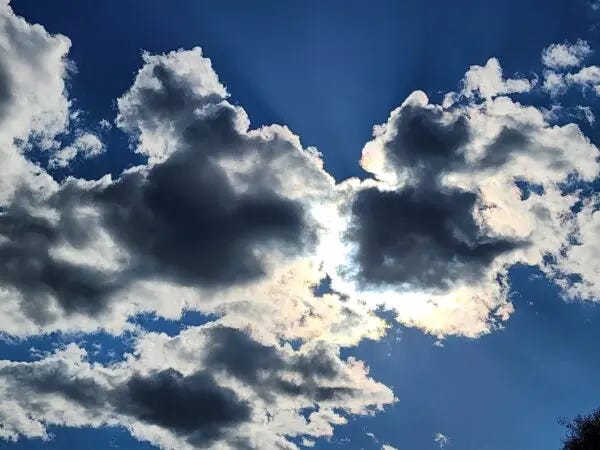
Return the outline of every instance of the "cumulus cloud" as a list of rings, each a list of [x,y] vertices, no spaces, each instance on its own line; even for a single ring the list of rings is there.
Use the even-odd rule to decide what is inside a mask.
[[[141,336],[132,355],[122,362],[107,366],[89,363],[83,350],[73,345],[32,363],[0,362],[0,390],[3,400],[0,410],[3,437],[14,440],[21,436],[48,438],[46,427],[50,425],[83,426],[120,425],[129,429],[133,435],[168,449],[217,448],[297,448],[288,438],[302,435],[305,439],[331,435],[334,425],[347,422],[344,414],[370,414],[395,400],[390,390],[368,377],[368,370],[358,361],[340,359],[338,348],[321,341],[294,350],[287,346],[273,346],[260,343],[241,331],[223,326],[193,327],[172,338],[152,333]]]
[[[483,98],[491,98],[500,95],[527,92],[531,90],[535,83],[527,79],[523,78],[505,79],[499,62],[497,58],[490,58],[484,66],[475,65],[470,67],[463,80],[463,89],[461,93],[468,98],[478,95]]]
[[[94,182],[70,178],[59,184],[38,168],[46,180],[43,189],[24,181],[14,190],[0,213],[0,272],[3,317],[0,328],[5,333],[21,336],[54,331],[92,331],[100,328],[117,333],[133,326],[126,319],[143,311],[175,319],[188,309],[219,314],[221,327],[191,329],[173,339],[160,335],[141,335],[135,355],[119,365],[105,367],[88,363],[82,350],[74,346],[31,364],[3,362],[0,372],[4,400],[0,412],[2,438],[14,440],[20,436],[50,438],[45,426],[126,426],[134,436],[165,448],[184,449],[220,445],[226,448],[296,448],[287,438],[331,436],[334,425],[347,422],[345,414],[370,414],[395,400],[391,391],[368,377],[368,370],[360,361],[340,359],[338,345],[353,345],[365,337],[379,338],[385,330],[385,323],[360,303],[333,293],[314,293],[324,274],[313,253],[319,244],[335,193],[333,179],[323,171],[319,153],[302,147],[297,136],[281,125],[251,130],[244,110],[227,101],[228,94],[199,48],[162,55],[146,55],[132,86],[118,101],[117,126],[131,136],[133,150],[148,156],[147,164],[132,169],[113,179],[108,176]],[[105,149],[96,136],[83,134],[70,146],[53,152],[50,165],[65,166],[76,156],[89,157]],[[305,342],[299,350],[280,343],[292,340]]]
[[[335,425],[346,423],[351,414],[371,414],[396,400],[390,389],[370,378],[366,365],[352,358],[342,359],[340,350],[367,338],[380,339],[387,324],[373,312],[381,305],[395,312],[400,322],[442,337],[452,334],[476,337],[499,326],[511,315],[509,268],[515,264],[538,265],[574,298],[596,297],[596,203],[590,199],[579,208],[579,192],[565,193],[564,180],[591,181],[598,175],[598,151],[576,125],[553,126],[543,111],[514,101],[508,95],[531,91],[536,80],[505,77],[497,58],[467,70],[460,92],[448,94],[442,105],[432,104],[423,92],[413,92],[374,133],[359,162],[372,177],[338,183],[325,171],[317,149],[303,147],[299,138],[284,126],[272,125],[253,129],[243,108],[229,100],[229,94],[200,48],[153,55],[146,53],[130,88],[117,101],[116,126],[130,137],[131,148],[147,161],[116,176],[92,181],[71,177],[59,183],[26,158],[32,147],[50,152],[50,165],[66,168],[75,157],[92,157],[106,150],[97,135],[80,132],[72,144],[60,149],[56,136],[69,130],[69,99],[64,85],[69,72],[69,40],[16,17],[5,1],[0,7],[0,154],[5,162],[0,188],[0,332],[19,337],[57,331],[91,332],[101,329],[117,334],[134,327],[127,319],[144,312],[177,320],[187,309],[218,316],[208,325],[186,329],[175,337],[136,330],[135,350],[122,361],[105,365],[89,362],[83,349],[73,345],[33,362],[0,361],[0,438],[14,440],[21,436],[48,438],[47,426],[124,426],[136,437],[166,448],[295,448],[292,437],[308,446],[317,438],[331,436]],[[593,70],[580,74],[560,74],[565,83],[593,84]]]
[[[285,323],[302,336],[320,328],[338,339],[341,324],[361,322],[360,331],[346,342],[381,334],[382,326],[360,306],[360,300],[394,307],[400,320],[441,336],[454,333],[476,336],[509,316],[507,272],[514,263],[539,264],[544,254],[557,251],[566,240],[563,221],[575,199],[561,194],[558,184],[574,173],[589,181],[596,175],[596,150],[574,125],[551,127],[539,110],[515,102],[503,94],[527,91],[533,85],[526,79],[504,79],[498,60],[490,59],[485,66],[472,66],[464,77],[461,102],[431,105],[424,94],[416,91],[375,131],[374,140],[366,144],[361,163],[375,178],[361,183],[351,180],[336,187],[315,151],[303,148],[297,136],[281,125],[252,130],[244,110],[228,101],[229,94],[199,48],[162,55],[144,54],[144,63],[129,90],[118,101],[117,125],[132,136],[132,148],[148,157],[148,163],[125,172],[115,180],[107,177],[93,183],[72,178],[41,193],[26,186],[17,191],[15,200],[4,209],[0,221],[5,320],[4,332],[25,334],[68,328],[124,330],[128,317],[147,310],[174,319],[186,308],[224,315],[235,326],[254,326],[242,317],[257,317],[266,312],[277,283],[300,279],[287,294],[279,293],[286,306],[272,316],[273,330]],[[332,276],[334,290],[320,307],[310,291],[327,274]],[[535,195],[525,195],[529,185],[536,187]],[[329,318],[334,311],[343,312],[337,321]],[[339,306],[341,297],[352,303]],[[415,298],[407,308],[405,298]]]
[[[54,189],[54,181],[26,158],[24,154],[33,142],[42,149],[50,149],[56,145],[55,137],[67,127],[69,119],[69,101],[65,93],[65,83],[71,64],[66,58],[71,44],[69,39],[61,35],[51,35],[41,26],[33,26],[15,15],[6,1],[1,1],[0,6],[0,157],[3,163],[0,181],[0,205],[6,204],[11,198],[18,186],[25,185],[38,189]]]
[[[151,289],[150,284],[173,286],[196,293],[203,288],[207,297],[226,288],[249,285],[267,278],[274,270],[310,254],[318,239],[320,227],[316,204],[326,204],[333,191],[333,180],[322,169],[322,164],[315,151],[303,149],[298,138],[284,127],[272,126],[250,131],[245,111],[227,102],[227,93],[199,49],[156,56],[144,55],[146,63],[138,74],[132,87],[119,101],[119,126],[133,135],[138,151],[148,154],[150,161],[147,165],[134,168],[113,181],[108,177],[93,183],[71,178],[50,192],[38,192],[24,187],[0,217],[2,237],[0,251],[5,256],[0,276],[11,299],[4,308],[15,315],[22,311],[20,322],[32,320],[30,330],[61,328],[65,322],[79,322],[81,314],[95,320],[102,315],[119,313],[113,302],[125,302],[122,325],[132,311],[130,290]],[[72,156],[58,152],[56,161],[66,161]]]
[[[515,264],[542,265],[545,255],[558,252],[569,239],[568,222],[574,220],[571,210],[578,196],[564,194],[560,186],[570,175],[591,182],[598,174],[597,150],[576,125],[554,126],[546,122],[542,110],[522,105],[505,96],[458,103],[450,107],[431,104],[423,92],[415,92],[391,114],[387,123],[374,129],[374,139],[365,146],[360,164],[377,179],[363,182],[352,180],[342,186],[341,212],[347,216],[340,224],[340,257],[332,258],[334,288],[395,310],[401,322],[421,328],[440,336],[457,333],[472,336],[490,331],[507,319],[512,310],[508,297],[509,287],[507,269]]]
[[[555,72],[547,69],[544,73],[544,80],[542,85],[542,89],[554,97],[564,94],[567,90],[569,86],[568,82],[564,74]]]
[[[583,62],[592,52],[591,48],[586,41],[580,39],[573,43],[568,42],[551,44],[542,51],[542,63],[547,67],[558,70],[571,68],[575,68],[581,66]]]
[[[542,53],[542,61],[549,69],[544,71],[544,81],[542,85],[543,90],[544,90],[554,97],[564,94],[572,86],[578,87],[585,92],[590,91],[597,95],[600,95],[600,68],[596,65],[581,67],[584,61],[592,52],[589,44],[585,41],[580,40],[573,44],[566,43],[562,44],[553,44],[546,48]]]
[[[577,85],[584,89],[591,89],[596,95],[600,95],[600,67],[596,66],[590,66],[580,69],[577,73],[567,74],[565,77],[568,83],[572,85]]]

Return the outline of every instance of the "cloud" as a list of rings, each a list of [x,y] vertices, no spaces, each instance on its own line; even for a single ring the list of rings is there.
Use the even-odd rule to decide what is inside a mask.
[[[359,302],[331,292],[316,294],[314,290],[325,276],[315,252],[334,212],[335,188],[316,150],[303,148],[297,136],[281,125],[250,129],[245,111],[227,100],[228,94],[199,48],[160,55],[144,54],[144,63],[129,90],[118,101],[117,126],[131,137],[132,149],[148,157],[147,164],[127,170],[114,180],[109,175],[93,182],[71,177],[58,184],[39,168],[35,168],[45,179],[42,186],[27,182],[18,184],[1,208],[0,219],[1,332],[21,336],[58,331],[90,332],[101,328],[117,334],[134,327],[127,319],[143,311],[174,319],[191,309],[219,315],[219,326],[191,328],[175,338],[138,332],[137,351],[123,362],[105,366],[89,363],[80,347],[72,346],[32,363],[0,362],[0,388],[4,400],[0,408],[1,437],[16,441],[20,436],[50,438],[46,426],[124,426],[137,438],[165,448],[189,449],[213,444],[228,448],[295,448],[288,438],[332,436],[334,425],[345,423],[349,414],[372,414],[395,401],[392,391],[368,377],[368,370],[359,360],[340,358],[340,346],[354,345],[365,337],[378,338],[385,332],[385,322]],[[80,139],[62,150],[50,143],[51,165],[66,166],[77,156],[91,156],[105,148],[90,135],[79,134]],[[287,342],[294,340],[301,347],[294,350]],[[15,146],[15,155],[26,160]]]
[[[600,95],[600,67],[596,66],[591,66],[580,69],[577,73],[567,74],[565,77],[568,83],[572,85],[576,85],[580,86],[584,89],[591,89],[596,95]]]
[[[548,124],[541,110],[515,102],[506,96],[457,103],[447,107],[431,104],[423,92],[414,92],[400,107],[393,111],[385,124],[375,127],[373,140],[365,145],[360,164],[376,178],[365,181],[350,180],[341,186],[340,210],[345,219],[340,221],[338,235],[342,242],[328,262],[334,289],[396,311],[399,321],[442,337],[447,334],[461,334],[474,337],[494,329],[511,314],[507,269],[516,264],[543,265],[544,255],[557,253],[569,240],[569,227],[564,225],[573,219],[572,208],[578,196],[564,194],[560,185],[571,176],[591,182],[598,174],[597,150],[574,124],[559,126]]]
[[[596,150],[574,125],[551,127],[540,110],[511,101],[505,94],[528,91],[534,83],[520,78],[504,78],[499,62],[492,57],[484,66],[472,66],[465,76],[459,102],[432,105],[421,91],[412,93],[366,145],[360,163],[374,178],[360,183],[354,179],[336,186],[314,149],[303,148],[298,138],[285,127],[271,125],[251,130],[246,112],[228,100],[229,94],[199,48],[160,55],[143,54],[144,62],[129,90],[118,99],[117,126],[130,135],[133,149],[148,157],[148,162],[113,179],[106,177],[95,182],[71,178],[59,184],[48,178],[43,191],[27,183],[20,185],[0,216],[3,298],[3,331],[20,336],[56,330],[125,330],[129,316],[145,311],[176,319],[185,308],[220,314],[231,326],[257,328],[253,320],[265,316],[265,335],[274,337],[284,325],[298,338],[326,334],[346,343],[381,334],[383,327],[367,310],[379,304],[392,305],[403,322],[443,336],[451,332],[475,337],[508,317],[512,307],[507,298],[507,268],[516,263],[539,264],[544,254],[556,252],[568,239],[561,223],[576,199],[562,195],[558,184],[576,172],[586,181],[597,175]],[[318,296],[310,291],[329,274],[334,292]],[[67,66],[64,52],[59,54],[62,100]],[[399,307],[407,296],[418,298],[412,308]],[[66,162],[71,156],[57,152],[53,160]],[[270,307],[275,292],[281,309]],[[45,39],[65,40],[44,34]],[[368,306],[359,306],[364,295]],[[350,329],[359,331],[342,337]]]
[[[444,291],[458,280],[479,280],[496,257],[527,244],[483,234],[473,215],[477,201],[477,194],[456,190],[446,192],[409,189],[398,192],[382,191],[376,188],[360,190],[353,202],[352,209],[353,222],[348,233],[349,239],[358,243],[358,256],[361,278],[368,284],[388,283],[404,285],[410,289]]]
[[[41,26],[33,26],[14,14],[7,2],[3,1],[0,5],[0,39],[2,43],[0,47],[0,157],[3,162],[0,183],[0,205],[6,204],[20,185],[27,185],[36,189],[53,189],[55,184],[49,176],[28,160],[24,154],[33,143],[43,149],[50,150],[56,145],[55,138],[57,134],[65,130],[68,125],[70,103],[65,94],[66,87],[65,80],[72,65],[66,58],[71,44],[69,39],[61,35],[51,35]]]
[[[560,70],[570,68],[575,68],[581,66],[583,62],[592,52],[588,42],[580,39],[574,43],[564,42],[565,43],[551,44],[542,51],[542,63],[551,69]]]
[[[570,88],[574,86],[579,87],[584,93],[591,90],[596,95],[600,95],[600,67],[596,66],[582,67],[578,72],[572,73],[559,73],[552,71],[544,71],[544,77],[543,89],[553,97],[563,95]]]
[[[169,449],[204,448],[218,446],[225,448],[296,448],[287,437],[302,436],[306,439],[331,435],[334,425],[347,422],[341,412],[349,414],[369,414],[394,401],[390,390],[368,378],[368,370],[356,360],[340,360],[339,349],[324,342],[308,344],[296,350],[289,347],[259,343],[243,332],[227,327],[211,325],[191,328],[172,338],[151,332],[139,337],[133,354],[122,362],[107,366],[87,363],[85,351],[73,345],[32,363],[0,362],[0,390],[4,400],[0,410],[3,437],[15,440],[21,435],[48,438],[46,425],[87,426],[118,425],[126,427],[137,437]]]
[[[566,80],[564,74],[555,72],[550,70],[546,70],[548,71],[544,71],[544,81],[542,85],[542,89],[547,92],[553,97],[555,97],[563,94],[567,91],[568,87],[567,78]]]
[[[572,227],[573,236],[572,238],[573,244],[567,247],[563,251],[556,255],[556,259],[551,266],[555,280],[563,289],[564,295],[570,299],[584,299],[597,301],[600,297],[600,267],[596,256],[600,250],[600,242],[598,238],[600,230],[600,216],[598,212],[599,200],[597,194],[584,200],[582,209],[577,215]]]
[[[541,88],[554,97],[562,95],[571,87],[575,86],[581,88],[584,92],[590,90],[597,95],[600,94],[600,68],[596,65],[581,67],[584,61],[592,52],[589,44],[585,41],[580,40],[573,44],[566,43],[562,44],[553,44],[546,48],[542,53],[542,61],[550,70],[544,70],[544,81]],[[574,69],[580,69],[577,71],[571,71]]]
[[[448,443],[450,439],[449,437],[439,432],[434,435],[434,442],[435,442],[443,449]]]
[[[491,98],[500,95],[527,92],[531,90],[535,83],[527,79],[522,78],[514,79],[504,79],[501,66],[497,58],[490,58],[484,66],[475,65],[470,67],[463,80],[463,89],[460,93],[469,98],[477,95],[483,98]]]
[[[102,315],[119,313],[113,302],[128,302],[128,290],[158,282],[197,292],[203,289],[209,296],[235,286],[246,286],[269,277],[273,270],[310,254],[317,242],[321,227],[313,206],[326,203],[333,192],[333,179],[322,170],[322,163],[313,151],[302,148],[298,138],[284,127],[272,126],[249,131],[246,112],[225,100],[227,94],[199,49],[156,56],[144,55],[146,63],[138,74],[132,87],[119,101],[119,126],[133,135],[138,151],[149,154],[149,163],[124,173],[116,180],[106,177],[96,182],[69,179],[49,193],[22,188],[0,217],[0,252],[5,256],[0,278],[14,300],[6,308],[21,309],[23,317],[20,321],[33,321],[29,328],[59,329],[86,316],[88,321],[108,322]],[[135,306],[125,303],[122,324]],[[148,141],[165,144],[148,149],[144,145]],[[58,152],[56,161],[65,161],[71,157]]]
[[[76,137],[76,138],[72,144],[54,152],[50,158],[49,163],[50,167],[66,167],[74,159],[78,156],[85,159],[91,158],[101,154],[106,150],[101,140],[95,134],[89,133],[84,133]]]
[[[222,437],[226,428],[234,427],[250,419],[250,407],[246,402],[242,402],[231,389],[218,386],[212,376],[205,371],[199,371],[186,376],[173,369],[167,369],[147,376],[133,375],[122,388],[118,389],[119,407],[128,414],[143,422],[171,430],[175,433],[182,436],[193,445],[205,446]]]

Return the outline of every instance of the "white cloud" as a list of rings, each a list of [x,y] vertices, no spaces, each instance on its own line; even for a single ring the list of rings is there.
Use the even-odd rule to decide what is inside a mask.
[[[564,74],[558,73],[547,69],[544,73],[544,81],[542,85],[542,89],[547,92],[553,97],[564,94],[568,88],[568,84],[565,78]]]
[[[293,350],[288,346],[265,345],[234,329],[209,325],[187,329],[174,337],[151,333],[139,337],[134,353],[122,362],[106,366],[88,363],[85,351],[73,345],[33,363],[0,362],[0,390],[3,400],[0,410],[3,437],[14,440],[20,436],[48,438],[47,425],[84,426],[121,425],[135,436],[166,449],[196,449],[197,439],[216,448],[297,448],[287,438],[302,435],[308,447],[314,438],[331,436],[335,425],[347,422],[339,412],[351,414],[369,414],[394,401],[392,391],[368,377],[368,368],[354,359],[340,360],[337,348],[321,341]],[[210,402],[210,418],[203,415],[201,402]],[[305,419],[303,412],[313,409]]]
[[[105,150],[104,144],[102,142],[95,134],[89,133],[84,133],[76,137],[76,138],[72,144],[52,153],[49,163],[51,167],[66,167],[74,159],[78,156],[85,159],[91,158],[102,154]]]
[[[474,65],[469,68],[463,80],[463,89],[460,93],[469,99],[476,95],[486,99],[507,94],[529,92],[536,83],[524,78],[514,79],[507,79],[503,78],[502,68],[497,58],[490,58],[487,62],[485,66]]]
[[[24,157],[23,153],[27,148],[27,144],[32,140],[42,148],[48,149],[55,145],[55,136],[66,129],[69,118],[69,102],[65,94],[65,79],[72,64],[65,58],[71,45],[69,39],[61,35],[51,35],[42,26],[30,24],[14,14],[8,3],[3,1],[0,5],[0,158],[2,162],[2,176],[0,180],[0,205],[5,205],[19,186],[24,185],[40,189],[51,190],[56,186],[51,178]]]
[[[592,107],[577,105],[572,114],[573,117],[585,119],[590,126],[594,124],[596,119],[594,113],[591,108]]]
[[[600,251],[600,214],[598,210],[600,199],[597,195],[585,200],[582,210],[576,216],[572,230],[576,242],[568,247],[562,252],[556,256],[558,262],[551,266],[552,274],[559,285],[563,287],[565,295],[571,299],[589,299],[597,301],[600,299],[600,264],[597,256]],[[572,275],[578,275],[580,279],[573,280]]]
[[[600,95],[600,67],[596,66],[589,66],[581,69],[576,73],[566,75],[566,79],[568,83],[578,85],[585,89],[586,88],[592,89],[596,95]]]
[[[112,123],[106,119],[103,119],[99,121],[99,124],[98,124],[101,130],[108,130],[112,129]]]
[[[546,66],[552,69],[558,70],[570,68],[575,68],[581,66],[583,62],[592,52],[588,42],[580,39],[574,43],[565,42],[565,43],[552,44],[550,45],[542,51],[542,63]]]
[[[596,95],[600,95],[600,67],[596,66],[582,67],[579,71],[572,73],[559,73],[552,71],[545,71],[543,89],[554,97],[564,94],[571,86],[579,87],[584,93],[591,91]]]
[[[443,449],[448,443],[450,439],[449,437],[444,435],[444,434],[437,432],[434,436],[434,442],[435,442]]]
[[[498,328],[514,311],[509,299],[508,268],[515,264],[542,265],[545,254],[558,252],[569,240],[569,227],[564,225],[573,220],[571,209],[578,199],[576,195],[563,195],[560,185],[569,175],[576,174],[583,180],[592,181],[598,174],[598,150],[576,125],[554,126],[547,123],[542,110],[522,105],[504,96],[444,108],[430,103],[424,93],[417,92],[410,95],[401,107],[392,112],[387,123],[375,128],[374,139],[365,145],[360,164],[379,181],[348,181],[341,185],[340,210],[348,215],[339,224],[337,249],[329,251],[327,270],[332,276],[334,289],[363,300],[374,307],[380,305],[395,311],[400,322],[419,328],[440,337],[451,334],[475,337]],[[385,217],[369,216],[368,229],[356,228],[356,199],[379,190],[384,201],[409,202],[411,208],[427,208],[413,202],[420,197],[402,193],[423,190],[422,182],[428,183],[428,197],[435,193],[435,178],[440,182],[439,192],[444,195],[454,191],[455,201],[471,192],[477,199],[470,213],[449,212],[447,227],[457,227],[455,233],[469,233],[465,220],[473,220],[473,226],[488,236],[488,242],[516,243],[512,250],[500,251],[484,265],[469,266],[469,258],[462,252],[436,260],[432,256],[437,244],[441,255],[453,252],[445,240],[440,244],[436,232],[427,235],[428,224],[414,227],[402,221],[402,209],[394,219],[392,202],[379,213]],[[420,242],[431,242],[423,248],[426,267],[405,259]],[[416,237],[408,242],[399,230],[396,236],[390,230],[407,228]],[[374,199],[363,202],[372,215],[377,212]],[[420,217],[440,213],[436,208],[422,210]],[[444,277],[449,277],[447,284],[427,284]],[[474,245],[467,234],[456,239]],[[537,186],[536,192],[523,193],[527,186]],[[347,238],[357,231],[363,233],[361,238]],[[386,224],[388,231],[377,229],[377,223]],[[448,261],[463,259],[456,266],[448,265]],[[473,274],[472,269],[486,267],[482,273]],[[446,269],[437,274],[437,262]],[[378,236],[377,243],[364,237]],[[524,188],[518,188],[516,181],[526,183]],[[414,257],[421,261],[418,251]]]

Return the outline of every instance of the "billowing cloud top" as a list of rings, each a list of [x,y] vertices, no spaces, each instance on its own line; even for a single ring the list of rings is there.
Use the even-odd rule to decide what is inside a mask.
[[[374,313],[382,306],[394,313],[398,321],[442,338],[452,334],[475,337],[499,327],[511,315],[509,268],[517,264],[537,265],[564,288],[565,297],[598,299],[598,265],[592,263],[598,244],[596,198],[584,198],[570,185],[592,181],[598,176],[598,150],[575,124],[554,125],[544,111],[517,102],[508,95],[536,90],[535,78],[505,78],[498,59],[468,69],[460,91],[448,94],[441,105],[431,103],[424,92],[413,92],[372,135],[359,162],[372,178],[337,182],[324,170],[319,151],[305,147],[287,127],[275,125],[252,129],[244,109],[229,101],[229,94],[200,48],[157,55],[146,54],[130,88],[117,101],[116,125],[146,162],[118,175],[93,181],[72,177],[57,182],[46,169],[68,166],[76,157],[92,158],[108,150],[100,135],[77,128],[65,83],[73,63],[68,61],[69,40],[16,17],[5,1],[0,7],[0,152],[3,162],[0,186],[0,332],[17,338],[54,332],[134,331],[134,350],[122,360],[106,364],[92,363],[83,349],[73,344],[31,362],[0,361],[0,438],[15,440],[22,436],[49,438],[46,426],[124,426],[136,437],[168,449],[217,448],[297,448],[292,439],[328,436],[352,414],[372,414],[397,400],[390,389],[370,377],[363,362],[341,356],[341,348],[383,336],[387,324]],[[137,329],[129,319],[143,312],[178,320],[189,309],[214,317],[208,324],[188,328],[174,337]],[[579,42],[577,46],[551,47],[544,52],[544,62],[553,69],[577,66],[590,49]],[[32,147],[49,155],[47,168],[32,163],[27,155]],[[72,143],[62,147],[59,135],[70,131],[75,137]]]

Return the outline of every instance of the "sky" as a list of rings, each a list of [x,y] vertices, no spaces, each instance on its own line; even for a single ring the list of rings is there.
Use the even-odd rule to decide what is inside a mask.
[[[241,2],[141,1],[0,0],[0,449],[244,449],[519,450],[560,448],[565,429],[558,421],[600,408],[598,340],[600,336],[600,220],[598,214],[600,78],[600,4],[590,0],[529,0]]]

